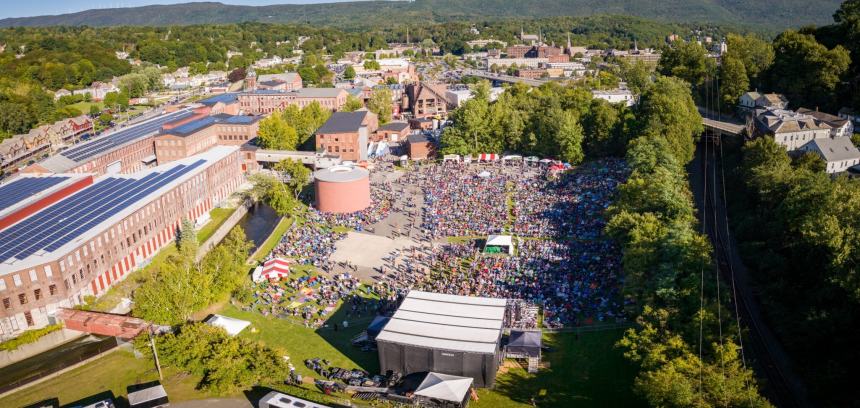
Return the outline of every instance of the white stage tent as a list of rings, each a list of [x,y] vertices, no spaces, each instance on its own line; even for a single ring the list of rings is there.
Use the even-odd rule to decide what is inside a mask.
[[[500,248],[503,252],[507,252],[509,255],[513,255],[514,251],[514,247],[513,240],[512,236],[508,235],[489,235],[486,242],[485,247],[485,253],[487,250],[487,248],[496,247]]]
[[[249,321],[242,320],[216,314],[205,321],[207,324],[225,329],[230,336],[235,336],[251,324]]]
[[[415,391],[413,395],[434,399],[448,401],[458,403],[462,403],[465,399],[473,382],[472,378],[429,372]]]

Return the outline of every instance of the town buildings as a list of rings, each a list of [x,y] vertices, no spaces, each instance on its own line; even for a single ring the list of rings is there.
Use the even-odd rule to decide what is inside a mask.
[[[773,137],[777,144],[785,147],[787,151],[793,151],[801,148],[812,140],[830,138],[832,128],[822,121],[812,116],[782,109],[768,109],[755,118],[755,126],[758,133]]]
[[[154,138],[155,152],[158,164],[163,164],[182,159],[208,150],[215,146],[220,145],[240,146],[257,137],[260,116],[218,114],[199,118],[182,125],[163,130]]]
[[[825,123],[831,127],[831,137],[836,138],[853,136],[854,130],[854,124],[848,119],[815,110],[804,108],[799,108],[797,111],[798,114],[809,115],[820,121]]]
[[[635,98],[631,91],[626,89],[618,89],[614,90],[592,90],[592,96],[597,99],[602,99],[614,104],[618,103],[622,103],[629,107],[635,104]]]
[[[293,105],[303,108],[317,101],[325,110],[338,111],[346,102],[348,94],[345,90],[336,88],[302,88],[290,91],[261,89],[242,92],[237,95],[240,111],[245,114],[254,115],[269,114],[276,111],[282,110],[288,106]]]
[[[86,296],[99,295],[149,259],[161,248],[173,240],[183,219],[197,220],[235,191],[244,179],[240,165],[239,148],[232,146],[217,146],[204,153],[133,174],[96,177],[89,175],[52,175],[56,183],[47,186],[36,182],[47,178],[39,176],[22,176],[0,186],[1,212],[25,213],[27,217],[0,231],[0,336],[11,337],[29,329],[39,328],[55,322],[54,315],[59,308],[70,308],[83,303]],[[17,194],[35,195],[43,200],[13,199]],[[41,204],[46,197],[52,202],[46,206]]]
[[[825,138],[815,139],[803,146],[801,150],[807,152],[812,152],[818,155],[826,164],[826,172],[830,174],[843,172],[854,166],[860,165],[860,153],[849,137],[840,137],[838,138]]]
[[[316,131],[315,143],[317,151],[323,151],[330,154],[339,154],[343,160],[355,161],[367,160],[368,154],[367,150],[371,135],[379,128],[377,115],[364,109],[353,112],[336,112]]]
[[[449,103],[444,93],[447,91],[445,84],[436,84],[416,83],[418,84],[408,84],[401,102],[402,111],[410,111],[414,118],[424,118],[438,116],[446,116]]]
[[[60,120],[50,125],[44,125],[33,129],[26,134],[12,136],[0,142],[0,170],[5,173],[12,171],[62,147],[76,142],[82,137],[92,132],[93,128],[92,120],[86,114],[77,117]]]

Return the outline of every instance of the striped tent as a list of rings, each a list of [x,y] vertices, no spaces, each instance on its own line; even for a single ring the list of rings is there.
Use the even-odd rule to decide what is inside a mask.
[[[265,262],[262,266],[257,268],[254,273],[254,281],[259,282],[265,280],[277,280],[289,276],[289,263],[287,260],[280,258],[275,258]]]

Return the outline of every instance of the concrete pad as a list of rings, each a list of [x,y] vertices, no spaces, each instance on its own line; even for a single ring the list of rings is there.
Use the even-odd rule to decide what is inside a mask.
[[[349,271],[359,279],[366,281],[372,281],[381,276],[377,269],[386,263],[383,259],[394,251],[420,245],[408,237],[402,237],[391,238],[364,232],[353,232],[348,233],[346,238],[337,242],[335,251],[329,259],[334,263],[347,262],[358,267],[356,271]],[[335,271],[340,272],[341,268],[337,267]]]

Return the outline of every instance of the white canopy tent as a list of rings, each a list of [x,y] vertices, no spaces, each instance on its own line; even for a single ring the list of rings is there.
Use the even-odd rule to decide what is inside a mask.
[[[513,255],[514,251],[513,237],[509,235],[489,235],[486,242],[485,247],[485,252],[487,252],[487,248],[496,247],[501,248],[505,253],[506,251],[509,255]]]
[[[490,177],[491,175],[491,173],[487,171],[481,171],[477,176],[481,178],[486,179]]]
[[[523,157],[519,155],[507,155],[503,157],[502,156],[502,160],[503,164],[507,164],[508,162],[515,161],[522,161]]]
[[[413,395],[429,398],[460,403],[464,401],[474,379],[467,377],[462,377],[432,372],[430,371],[415,391]]]
[[[450,154],[448,155],[444,155],[443,158],[443,162],[453,161],[458,162],[460,162],[460,156],[455,154]]]
[[[205,321],[208,324],[214,326],[223,328],[231,336],[235,336],[251,324],[250,322],[221,315],[215,314]]]

